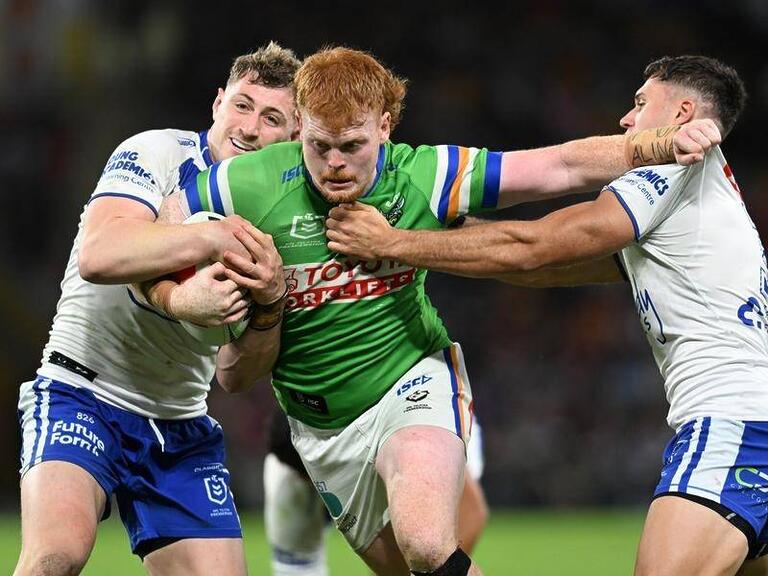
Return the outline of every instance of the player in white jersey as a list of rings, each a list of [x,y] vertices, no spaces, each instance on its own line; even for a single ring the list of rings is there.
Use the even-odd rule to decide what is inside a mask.
[[[664,380],[670,406],[668,422],[677,432],[665,452],[661,479],[655,491],[638,552],[635,575],[765,574],[766,564],[760,557],[768,542],[768,313],[768,282],[765,257],[759,236],[744,206],[738,186],[719,146],[695,166],[655,166],[632,170],[606,187],[595,201],[576,204],[532,222],[498,222],[442,232],[409,232],[392,229],[377,213],[357,204],[335,208],[328,223],[329,248],[367,259],[390,258],[413,265],[476,277],[495,277],[528,286],[565,285],[617,281],[625,274],[633,289],[637,310]],[[645,82],[635,95],[635,107],[620,120],[627,133],[670,124],[682,125],[696,118],[713,118],[725,135],[733,128],[747,96],[736,71],[715,60],[697,55],[660,59],[646,67]]]
[[[168,129],[143,132],[122,142],[111,156],[83,213],[62,286],[62,293],[37,379],[23,384],[20,391],[22,548],[15,574],[77,574],[85,564],[94,543],[98,521],[110,514],[110,495],[115,494],[133,549],[151,574],[246,574],[240,526],[229,484],[220,425],[206,414],[206,397],[213,374],[221,381],[248,377],[254,363],[244,360],[244,367],[217,364],[217,349],[192,339],[177,321],[142,303],[127,283],[153,278],[203,261],[260,252],[262,259],[247,272],[260,287],[247,293],[222,276],[223,264],[214,264],[175,291],[167,303],[172,310],[205,293],[221,302],[210,321],[220,323],[245,316],[250,297],[259,304],[271,302],[285,290],[281,261],[267,237],[258,247],[241,237],[251,226],[239,218],[185,226],[156,223],[163,198],[217,161],[297,136],[292,77],[300,64],[292,52],[274,44],[235,59],[225,90],[220,88],[213,104],[213,123],[208,131],[199,133]],[[249,329],[241,339],[223,348],[238,347],[244,357],[264,339],[261,332]]]

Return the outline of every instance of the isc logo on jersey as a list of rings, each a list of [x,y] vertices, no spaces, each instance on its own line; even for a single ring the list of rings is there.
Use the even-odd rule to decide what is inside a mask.
[[[207,327],[184,321],[179,321],[183,328],[197,340],[206,344],[220,346],[238,338],[245,331],[251,316],[247,315],[242,320],[221,326]],[[188,224],[222,220],[225,217],[213,212],[202,211],[194,214],[185,220],[183,224]],[[192,277],[199,271],[210,265],[210,262],[185,269],[174,274],[175,279],[181,283]]]

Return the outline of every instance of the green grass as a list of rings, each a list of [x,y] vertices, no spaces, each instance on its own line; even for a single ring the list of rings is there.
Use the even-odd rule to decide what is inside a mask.
[[[531,576],[593,576],[631,574],[636,547],[642,526],[643,514],[633,511],[557,512],[543,511],[493,511],[489,524],[473,556],[487,576],[503,576],[517,574]],[[145,574],[138,559],[130,553],[126,536],[118,520],[112,518],[102,524],[94,552],[83,574],[87,576],[124,576]],[[246,550],[250,574],[256,576],[269,575],[268,553],[260,515],[243,515]],[[340,535],[333,530],[330,535],[328,552],[331,572],[334,576],[367,575],[364,565],[348,548]],[[0,516],[0,574],[11,574],[20,547],[18,519],[10,516]]]

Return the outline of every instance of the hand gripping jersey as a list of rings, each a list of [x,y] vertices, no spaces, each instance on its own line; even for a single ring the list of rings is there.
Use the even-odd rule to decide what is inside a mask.
[[[446,331],[424,292],[425,272],[390,260],[366,262],[332,253],[327,249],[324,222],[331,207],[313,185],[303,163],[300,143],[275,144],[261,151],[224,161],[199,175],[195,184],[186,188],[186,199],[191,213],[206,209],[225,215],[238,214],[272,237],[283,259],[289,294],[282,330],[281,352],[271,375],[278,400],[289,415],[317,428],[342,428],[378,401],[403,373],[424,358],[450,344]],[[439,228],[463,214],[497,206],[502,154],[484,150],[446,146],[413,148],[389,143],[381,146],[374,185],[359,201],[377,207],[396,227],[412,229]]]
[[[622,250],[621,258],[631,283],[638,313],[663,378],[670,407],[667,423],[675,429],[690,420],[705,416],[730,418],[740,420],[768,420],[768,326],[766,322],[768,289],[764,251],[757,231],[746,210],[734,177],[720,149],[716,148],[709,152],[702,163],[689,167],[673,165],[646,167],[629,172],[609,185],[627,211],[635,228],[636,242]]]
[[[165,317],[154,309],[140,304],[126,285],[95,285],[82,280],[78,268],[78,250],[81,239],[84,210],[61,287],[62,291],[48,342],[44,350],[40,375],[90,389],[101,400],[146,417],[167,419],[196,417],[206,413],[205,400],[214,368],[216,348],[196,342],[176,321]],[[157,214],[163,198],[212,163],[205,134],[168,129],[144,132],[130,138],[119,145],[108,161],[90,201],[103,196],[127,198],[144,204]]]

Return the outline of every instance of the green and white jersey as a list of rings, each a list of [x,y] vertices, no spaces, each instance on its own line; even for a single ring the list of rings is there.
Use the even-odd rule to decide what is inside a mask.
[[[184,190],[190,214],[203,210],[244,217],[265,233],[271,234],[283,260],[289,293],[282,329],[281,351],[272,373],[276,396],[287,414],[314,427],[335,428],[345,426],[380,399],[399,377],[423,358],[451,344],[445,329],[424,291],[425,272],[394,261],[363,262],[327,250],[324,221],[332,207],[315,188],[304,166],[300,143],[282,143],[214,165]],[[396,228],[431,229],[443,227],[463,214],[497,207],[502,153],[454,146],[412,146],[388,143],[381,145],[374,184],[359,201],[377,207]]]

